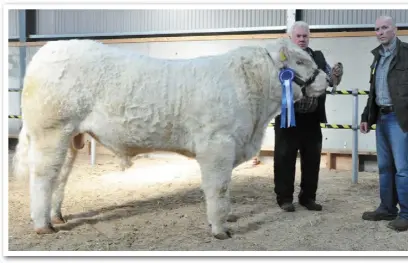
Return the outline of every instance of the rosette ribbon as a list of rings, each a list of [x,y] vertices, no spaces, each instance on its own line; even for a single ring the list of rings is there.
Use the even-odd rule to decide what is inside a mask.
[[[293,70],[286,68],[280,71],[279,76],[280,81],[282,85],[282,93],[281,116],[281,121],[280,128],[292,127],[296,126],[294,107],[293,94],[293,89],[292,84],[295,74]]]

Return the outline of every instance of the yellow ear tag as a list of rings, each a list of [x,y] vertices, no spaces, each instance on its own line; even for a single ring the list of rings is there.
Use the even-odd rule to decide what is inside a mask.
[[[286,61],[287,59],[287,58],[283,52],[281,50],[280,55],[281,62],[282,61]]]

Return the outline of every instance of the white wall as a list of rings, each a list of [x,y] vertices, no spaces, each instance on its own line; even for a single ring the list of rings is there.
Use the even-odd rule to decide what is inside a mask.
[[[8,71],[9,75],[8,82],[8,89],[19,89],[20,82],[19,77],[20,79],[19,58],[19,48],[9,48],[8,63]],[[19,102],[20,92],[8,92],[9,106],[9,110],[8,115],[20,115],[20,104]],[[16,137],[21,127],[21,121],[18,119],[8,119],[9,129],[9,136]]]
[[[368,91],[369,87],[369,67],[372,61],[372,55],[370,51],[378,45],[375,37],[343,37],[339,38],[319,38],[311,39],[310,46],[313,49],[321,49],[330,65],[339,61],[343,63],[344,67],[344,74],[342,82],[338,89],[350,90],[356,87],[359,89]],[[154,57],[165,58],[189,58],[207,55],[212,55],[222,53],[239,46],[244,45],[263,45],[276,40],[270,39],[264,40],[225,40],[203,41],[159,42],[141,43],[111,44],[143,53]],[[352,95],[328,95],[326,105],[329,124],[352,124]],[[323,148],[328,149],[347,149],[351,150],[352,142],[352,130],[345,130],[323,129]],[[375,151],[375,142],[374,131],[367,135],[363,135],[359,134],[359,150],[364,151]],[[269,128],[265,138],[263,148],[273,149],[274,141],[274,135],[273,128]],[[367,95],[359,95],[359,122],[361,113],[367,101]],[[17,56],[18,62],[18,48],[9,48],[11,56]],[[14,114],[16,105],[10,100],[9,114]],[[29,60],[39,47],[28,48]],[[400,39],[408,42],[408,36],[402,36]],[[10,74],[9,68],[9,75],[11,80],[15,74]],[[9,120],[9,124],[15,120]]]

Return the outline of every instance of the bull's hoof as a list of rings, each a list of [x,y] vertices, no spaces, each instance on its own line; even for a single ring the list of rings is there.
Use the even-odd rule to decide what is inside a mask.
[[[260,159],[256,158],[254,158],[253,161],[253,166],[256,166],[260,164],[261,163]]]
[[[233,237],[232,236],[232,235],[230,231],[229,230],[225,230],[227,231],[221,233],[215,234],[214,235],[215,238],[221,240],[225,240]]]
[[[120,170],[123,171],[127,170],[128,169],[133,166],[133,162],[129,161],[130,162],[122,163],[120,165]]]
[[[56,225],[59,224],[65,224],[67,221],[61,216],[53,216],[51,220],[52,224]]]
[[[36,227],[35,232],[40,235],[49,234],[53,234],[57,232],[57,231],[53,226],[49,225],[45,227],[37,228]]]
[[[237,222],[239,218],[238,216],[231,214],[229,214],[227,218],[227,222]]]

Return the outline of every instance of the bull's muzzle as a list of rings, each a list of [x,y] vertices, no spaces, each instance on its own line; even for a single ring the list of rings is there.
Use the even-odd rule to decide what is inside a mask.
[[[306,87],[311,85],[316,79],[316,78],[320,71],[317,69],[315,69],[312,75],[312,76],[305,80],[303,80],[296,74],[295,73],[294,81],[296,84],[300,86],[301,90],[303,95],[306,96]]]

